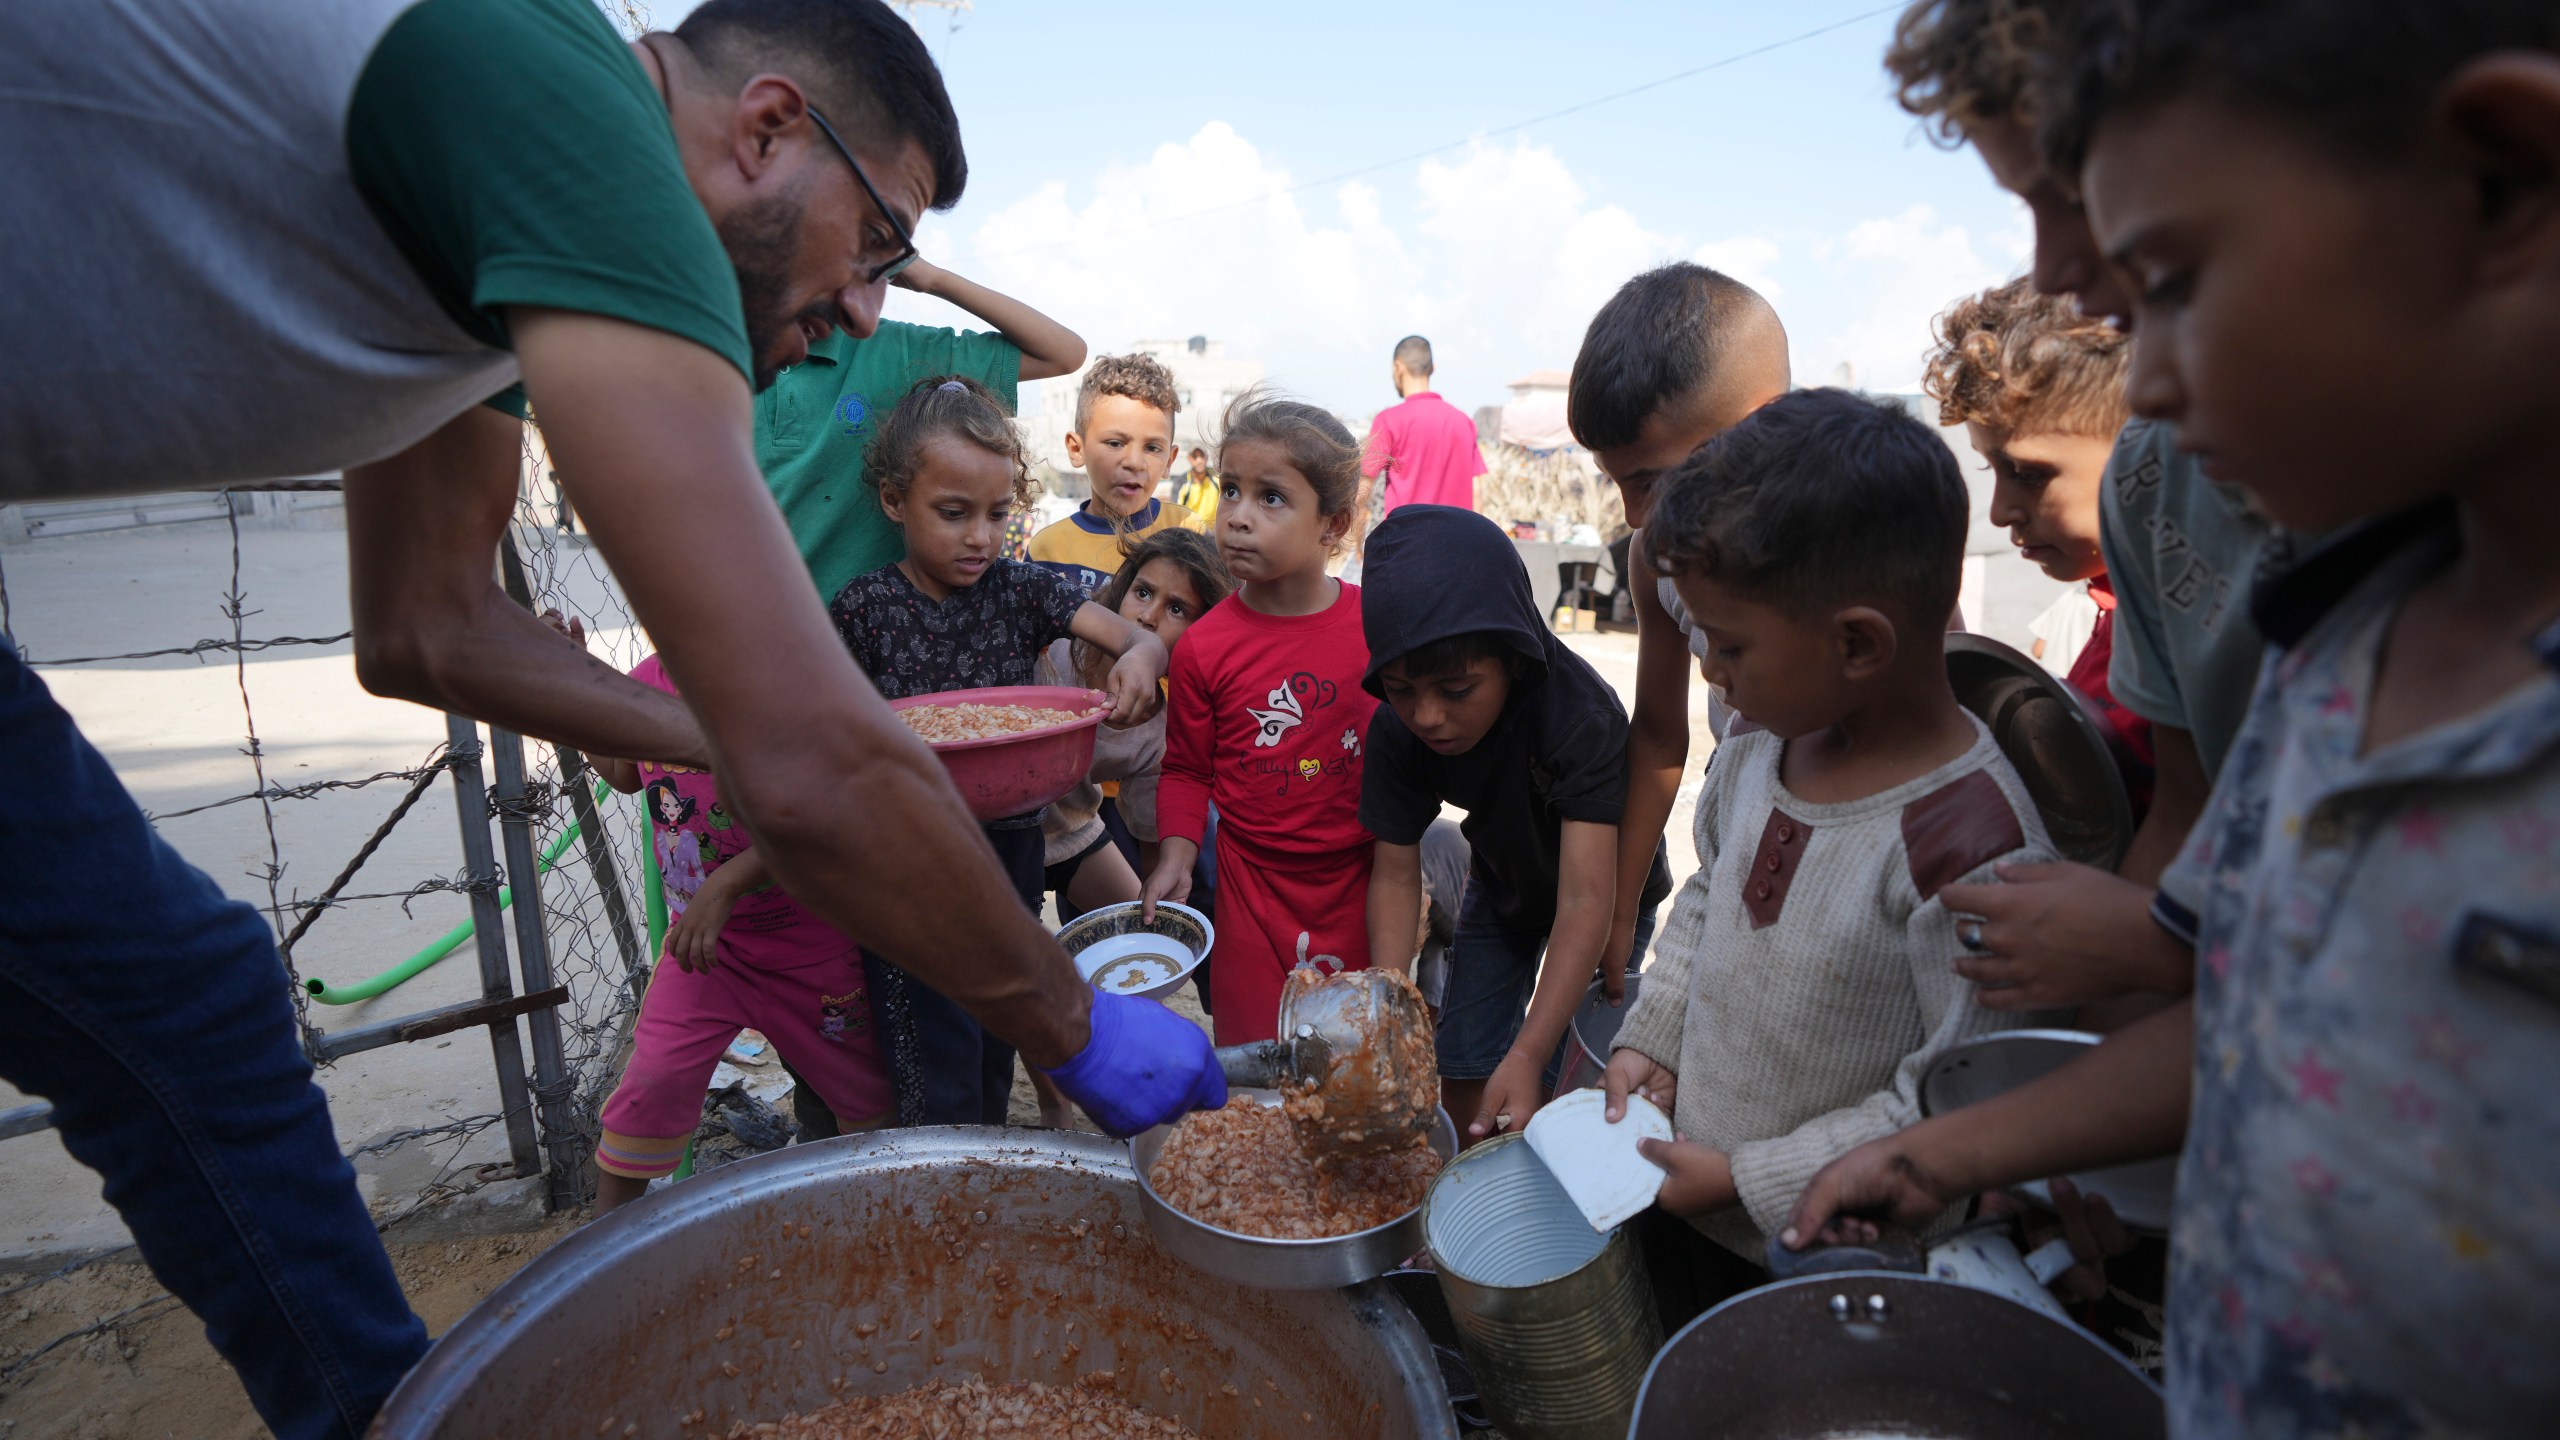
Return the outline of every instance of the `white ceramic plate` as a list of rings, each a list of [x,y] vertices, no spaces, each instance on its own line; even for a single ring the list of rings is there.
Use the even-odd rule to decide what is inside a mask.
[[[1639,1096],[1628,1096],[1626,1117],[1614,1126],[1605,1120],[1606,1093],[1588,1088],[1561,1096],[1532,1116],[1524,1134],[1527,1144],[1558,1181],[1596,1231],[1607,1232],[1652,1204],[1667,1172],[1638,1152],[1639,1139],[1673,1139],[1673,1125],[1658,1107]]]
[[[1181,978],[1194,965],[1194,956],[1188,947],[1174,937],[1141,931],[1099,940],[1074,955],[1085,980],[1106,993],[1145,995]]]

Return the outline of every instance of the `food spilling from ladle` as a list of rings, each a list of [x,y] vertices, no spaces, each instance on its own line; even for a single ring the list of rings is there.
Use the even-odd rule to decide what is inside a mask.
[[[1302,965],[1284,982],[1275,1040],[1219,1049],[1218,1056],[1230,1085],[1278,1088],[1301,1149],[1317,1163],[1406,1147],[1429,1133],[1437,1108],[1438,1082],[1431,1024],[1422,996],[1410,978],[1399,971],[1374,969],[1331,974]]]

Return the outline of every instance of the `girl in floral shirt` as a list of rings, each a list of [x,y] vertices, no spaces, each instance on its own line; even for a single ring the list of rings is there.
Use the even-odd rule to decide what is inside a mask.
[[[1071,635],[1116,658],[1104,679],[1115,725],[1141,724],[1158,710],[1167,651],[1152,634],[1109,609],[1089,602],[1065,576],[1002,554],[1006,521],[1030,501],[1027,461],[1010,419],[988,391],[962,376],[919,381],[881,425],[865,455],[865,482],[877,488],[883,512],[904,531],[905,558],[848,582],[829,607],[840,636],[883,697],[894,699],[955,690],[1033,684],[1035,661],[1052,642]],[[901,1123],[1003,1123],[1013,1068],[1012,1051],[987,1035],[960,1009],[877,956],[865,954],[884,1017]],[[1043,901],[1044,848],[1039,811],[986,823],[985,833],[1026,904],[1036,913]]]

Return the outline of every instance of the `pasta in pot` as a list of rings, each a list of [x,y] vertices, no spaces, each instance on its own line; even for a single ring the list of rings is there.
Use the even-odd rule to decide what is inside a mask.
[[[728,1440],[1000,1440],[1202,1440],[1193,1430],[1149,1414],[1104,1389],[1085,1383],[1053,1387],[1034,1382],[993,1384],[973,1378],[958,1385],[934,1382],[886,1396],[856,1397],[778,1421],[736,1424],[728,1433]]]
[[[911,731],[930,744],[986,739],[1052,728],[1095,712],[1023,705],[964,704],[911,706],[897,712]]]
[[[1222,1110],[1194,1112],[1177,1125],[1149,1173],[1150,1184],[1165,1202],[1194,1220],[1239,1234],[1272,1239],[1318,1239],[1350,1234],[1392,1222],[1415,1209],[1444,1161],[1421,1137],[1410,1146],[1345,1160],[1321,1170],[1306,1157],[1284,1112],[1237,1095]]]

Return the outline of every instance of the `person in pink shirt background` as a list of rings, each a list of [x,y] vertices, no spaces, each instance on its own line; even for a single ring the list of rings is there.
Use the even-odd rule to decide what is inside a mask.
[[[1430,389],[1434,365],[1430,341],[1419,335],[1408,335],[1395,346],[1391,378],[1402,401],[1377,415],[1368,434],[1361,467],[1362,481],[1354,512],[1362,519],[1355,527],[1355,556],[1365,542],[1365,531],[1401,505],[1419,503],[1474,509],[1474,478],[1486,472],[1473,420]],[[1371,517],[1372,496],[1383,473],[1383,504],[1376,518]]]

